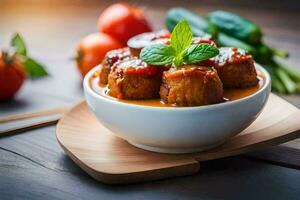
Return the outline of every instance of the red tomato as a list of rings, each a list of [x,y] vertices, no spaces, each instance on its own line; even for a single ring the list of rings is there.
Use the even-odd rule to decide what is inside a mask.
[[[110,36],[106,34],[102,33],[93,33],[88,35],[81,40],[77,50],[77,56],[76,60],[77,66],[81,73],[83,77],[84,77],[87,72],[95,66],[101,63],[107,52],[111,50],[123,47],[119,42]]]
[[[142,11],[136,7],[134,7],[124,3],[118,3],[110,6],[103,11],[99,18],[98,23],[98,30],[101,32],[106,33],[117,39],[125,45],[127,44],[128,39],[138,34],[146,32],[150,32],[152,31]]]
[[[8,58],[7,54],[5,54],[2,52],[0,52],[0,101],[7,100],[13,97],[21,87],[24,81],[26,76],[25,71],[21,64],[18,60],[17,58]]]

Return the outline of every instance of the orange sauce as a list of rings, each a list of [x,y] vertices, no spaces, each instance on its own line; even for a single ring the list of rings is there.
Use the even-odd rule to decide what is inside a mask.
[[[96,75],[90,78],[90,85],[93,91],[94,91],[98,94],[107,98],[110,99],[121,102],[126,103],[141,105],[145,106],[166,107],[176,107],[176,105],[170,104],[166,104],[159,99],[139,100],[124,100],[115,98],[108,95],[107,92],[108,89],[106,85],[99,86],[99,76]],[[224,89],[224,97],[227,101],[231,101],[243,98],[251,95],[258,91],[263,85],[264,83],[264,78],[262,74],[258,72],[258,75],[259,83],[255,86],[247,88],[239,89]]]

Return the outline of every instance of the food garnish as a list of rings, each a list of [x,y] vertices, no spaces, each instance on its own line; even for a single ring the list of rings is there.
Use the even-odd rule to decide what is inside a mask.
[[[215,56],[218,55],[219,51],[218,49],[208,44],[192,44],[192,40],[193,34],[190,26],[186,20],[181,20],[175,27],[171,35],[171,40],[170,45],[161,44],[153,45],[148,46],[142,49],[140,57],[143,61],[149,64],[156,65],[163,65],[174,64],[175,66],[179,66],[185,64],[189,64],[196,63],[200,61],[206,60]]]

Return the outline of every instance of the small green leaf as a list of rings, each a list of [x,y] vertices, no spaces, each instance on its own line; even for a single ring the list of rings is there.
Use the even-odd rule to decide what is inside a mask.
[[[29,76],[29,77],[34,78],[40,78],[48,75],[47,71],[44,68],[41,64],[32,59],[27,57],[23,57],[22,61],[23,61],[22,63],[24,67],[26,72]]]
[[[181,54],[192,42],[192,33],[191,28],[187,21],[185,20],[181,20],[175,27],[172,32],[171,37],[171,45],[175,50],[177,54]]]
[[[190,47],[186,49],[183,55],[183,59],[185,63],[189,64],[194,63],[201,61],[206,60],[210,58],[214,57],[219,54],[219,50],[216,48],[208,44],[194,44],[190,46]]]
[[[191,28],[187,21],[181,20],[175,27],[171,35],[171,43],[169,46],[161,44],[159,45],[154,45],[148,46],[142,49],[140,56],[142,60],[149,64],[158,65],[175,64],[173,65],[179,66],[185,64],[195,63],[204,60],[208,59],[215,56],[219,54],[219,50],[208,44],[192,44],[192,33]]]
[[[161,65],[172,64],[173,61],[175,57],[176,53],[173,47],[172,46],[168,46],[161,44],[157,44],[159,45],[153,45],[143,48],[140,54],[140,58],[145,62],[149,64],[156,65]]]
[[[11,40],[11,45],[15,48],[16,54],[22,55],[25,56],[27,55],[27,52],[25,43],[21,36],[17,33],[15,33]]]

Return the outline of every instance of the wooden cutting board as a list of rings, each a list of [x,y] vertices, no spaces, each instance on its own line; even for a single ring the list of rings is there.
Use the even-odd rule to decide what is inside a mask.
[[[112,184],[121,184],[153,180],[186,175],[197,173],[200,168],[200,162],[210,160],[236,155],[283,143],[296,138],[300,137],[300,110],[295,107],[276,95],[271,94],[266,106],[261,114],[255,122],[245,130],[222,145],[214,149],[208,151],[192,154],[174,155],[155,153],[136,148],[128,143],[124,140],[116,136],[99,123],[94,115],[88,108],[85,102],[80,103],[67,113],[64,116],[57,125],[56,134],[58,141],[68,156],[84,170],[95,179],[102,182]]]

